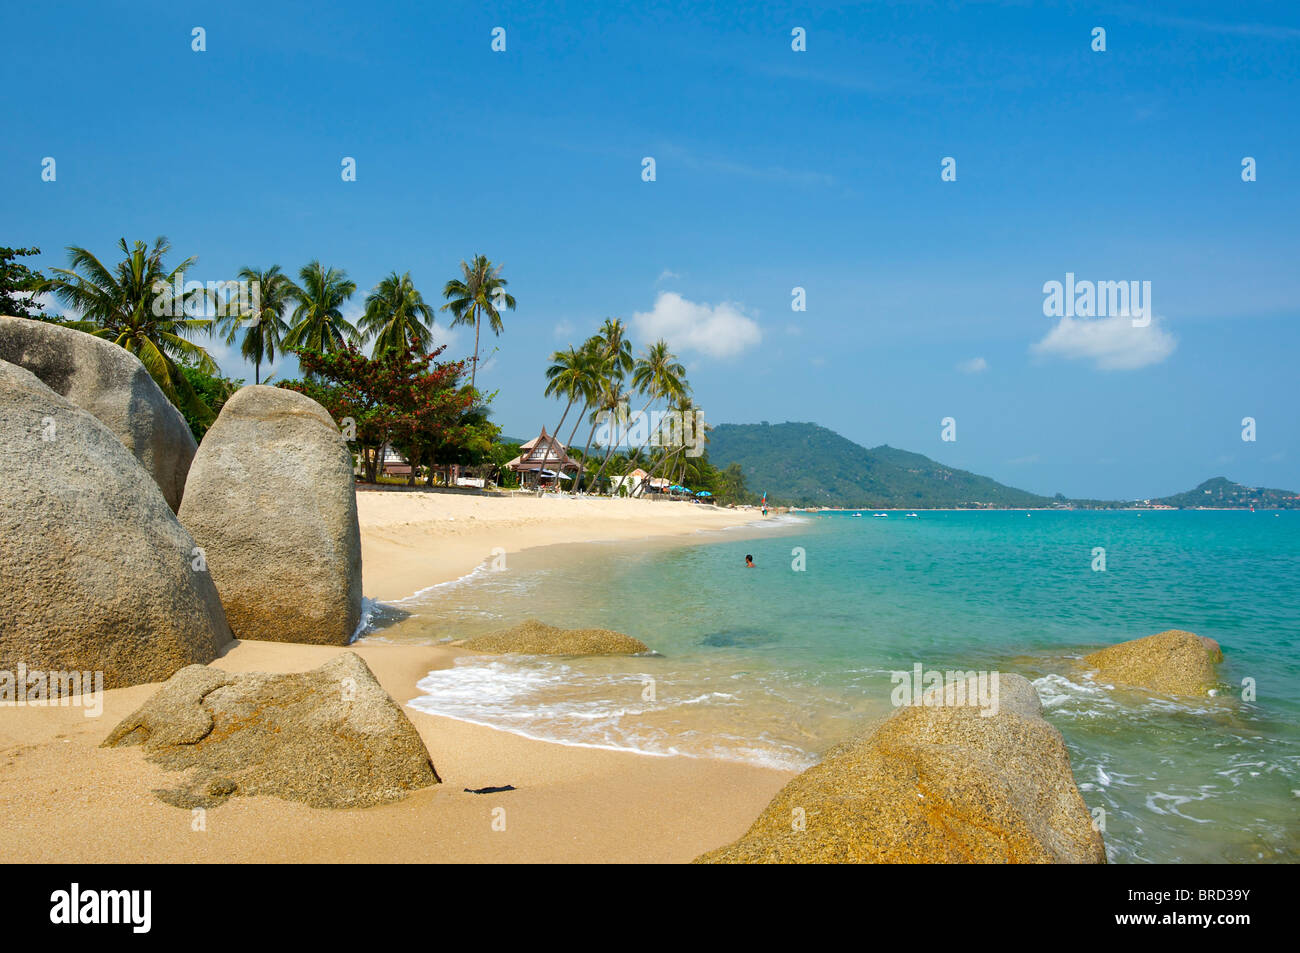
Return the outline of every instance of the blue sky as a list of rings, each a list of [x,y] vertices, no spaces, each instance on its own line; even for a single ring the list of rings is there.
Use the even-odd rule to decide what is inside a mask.
[[[1219,474],[1250,484],[1300,488],[1296,358],[1300,350],[1300,94],[1300,7],[1279,3],[1161,5],[1159,14],[1123,4],[608,5],[521,3],[344,5],[134,2],[10,7],[0,50],[9,126],[0,149],[0,244],[42,247],[41,267],[60,266],[71,243],[110,257],[115,241],[169,236],[178,257],[196,255],[195,280],[230,279],[243,264],[296,270],[312,258],[346,269],[359,286],[353,309],[388,271],[408,271],[431,301],[462,259],[481,251],[502,264],[518,302],[479,377],[507,434],[529,437],[563,410],[541,396],[548,353],[589,335],[607,315],[625,318],[641,341],[664,333],[688,367],[696,398],[711,422],[814,420],[870,447],[885,442],[1037,492],[1112,498],[1163,496]],[[1043,285],[1070,272],[1083,281],[1151,281],[1155,320],[1143,331],[1075,323],[1041,346],[1060,320],[1043,315]],[[253,376],[219,344],[213,351],[229,376]],[[472,349],[472,331],[444,332],[455,357]],[[342,157],[357,159],[357,182],[341,181]],[[957,181],[940,181],[941,159],[956,158]],[[1255,157],[1258,181],[1242,182],[1242,157]],[[941,441],[941,419],[956,418],[956,442]],[[191,51],[193,27],[206,29],[207,52]],[[806,289],[807,311],[791,311],[792,288]],[[1245,416],[1257,419],[1257,441],[1240,439]],[[45,156],[57,160],[57,181],[40,179]],[[805,28],[807,51],[791,50],[792,28]],[[506,52],[490,50],[496,26],[506,28]],[[1093,27],[1106,29],[1106,52],[1091,49]],[[656,181],[642,181],[644,156],[656,158]]]

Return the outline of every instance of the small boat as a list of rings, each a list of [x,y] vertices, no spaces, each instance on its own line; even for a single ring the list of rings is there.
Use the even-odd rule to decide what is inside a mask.
[[[918,518],[918,514],[914,512],[911,512],[906,514],[906,518]]]
[[[856,512],[850,515],[855,518],[860,518],[862,517],[862,513],[860,512]]]
[[[888,514],[884,513],[875,513],[872,518],[887,518]]]

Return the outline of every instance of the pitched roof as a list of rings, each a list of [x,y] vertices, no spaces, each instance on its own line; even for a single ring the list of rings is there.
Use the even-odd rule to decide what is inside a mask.
[[[521,445],[521,454],[506,465],[510,470],[572,469],[580,469],[580,463],[567,453],[565,445],[554,436],[547,434],[544,426],[538,437]]]

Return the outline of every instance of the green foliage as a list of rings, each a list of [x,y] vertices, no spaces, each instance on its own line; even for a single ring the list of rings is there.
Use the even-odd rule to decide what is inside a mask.
[[[360,332],[342,315],[342,307],[356,290],[356,285],[342,269],[326,268],[318,261],[312,261],[299,271],[300,284],[293,289],[293,296],[297,304],[290,322],[292,326],[283,341],[283,348],[291,351],[300,348],[319,354],[339,349],[348,344],[360,343]]]
[[[408,340],[413,340],[420,351],[428,350],[432,340],[431,330],[435,315],[434,311],[424,300],[421,293],[416,289],[408,272],[402,275],[393,272],[382,280],[367,297],[365,310],[360,326],[367,337],[375,337],[374,353],[378,354],[390,348],[404,348]]]
[[[492,464],[499,471],[500,477],[500,482],[503,487],[513,487],[518,486],[518,476],[506,468],[507,463],[520,455],[522,441],[514,440],[499,440],[492,444],[485,461]]]
[[[1300,493],[1288,490],[1246,487],[1221,476],[1206,481],[1190,491],[1151,501],[1155,503],[1183,508],[1211,507],[1216,508],[1274,508],[1293,509],[1300,508]]]
[[[786,423],[774,425],[717,425],[709,432],[713,457],[723,465],[739,464],[750,487],[759,492],[769,492],[769,499],[797,505],[928,508],[991,505],[1002,507],[1033,507],[1050,505],[1050,499],[1000,484],[992,479],[942,465],[924,456],[885,446],[868,450],[823,427],[808,423]]]
[[[485,255],[475,255],[472,262],[461,261],[462,276],[448,281],[444,286],[443,295],[447,302],[442,309],[451,311],[453,318],[450,326],[469,325],[475,329],[475,346],[471,376],[471,387],[475,386],[479,357],[479,338],[482,324],[485,318],[494,334],[499,336],[504,328],[499,308],[514,310],[516,306],[515,298],[504,290],[509,282],[500,275],[501,266],[493,264]]]
[[[206,373],[198,368],[183,364],[179,369],[203,404],[206,412],[202,414],[197,414],[191,410],[180,409],[196,440],[201,442],[204,436],[229,397],[245,383],[242,379],[230,379]]]
[[[279,385],[304,394],[321,403],[341,427],[348,418],[355,429],[355,440],[368,481],[377,481],[385,445],[394,446],[413,466],[409,483],[414,484],[416,467],[440,464],[477,462],[487,454],[499,428],[488,421],[486,406],[472,388],[460,385],[465,362],[436,362],[443,348],[423,354],[412,343],[406,350],[388,349],[375,358],[364,356],[352,342],[323,354],[302,348],[294,351],[307,378]]]
[[[54,321],[59,320],[54,316],[45,314],[41,308],[32,303],[31,295],[43,289],[46,279],[40,272],[30,268],[17,259],[41,254],[39,248],[18,248],[0,247],[0,314],[37,320]]]
[[[175,300],[170,293],[179,276],[197,260],[191,256],[170,269],[162,261],[171,248],[165,237],[158,237],[151,248],[139,240],[129,247],[124,238],[118,241],[118,250],[126,257],[111,269],[85,248],[69,246],[69,269],[52,268],[52,277],[44,285],[81,317],[70,325],[115,343],[139,359],[167,397],[181,410],[202,420],[210,412],[180,369],[182,361],[208,374],[218,374],[218,368],[205,349],[189,340],[194,333],[211,334],[213,323],[210,319],[188,317],[187,307],[208,300],[205,291],[194,291]]]
[[[261,270],[245,267],[239,271],[239,279],[259,288],[257,312],[235,313],[225,318],[223,322],[226,333],[225,342],[232,345],[242,329],[243,335],[240,345],[240,354],[255,365],[255,383],[261,383],[260,376],[261,366],[264,361],[269,365],[283,352],[283,341],[290,329],[285,315],[299,290],[276,264],[267,269]]]

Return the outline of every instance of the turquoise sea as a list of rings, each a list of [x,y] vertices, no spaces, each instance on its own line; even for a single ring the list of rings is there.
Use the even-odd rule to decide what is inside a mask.
[[[473,635],[532,617],[561,626],[604,626],[638,636],[660,654],[648,658],[472,659],[426,677],[413,707],[541,738],[661,754],[729,758],[798,769],[814,763],[826,748],[889,712],[892,671],[986,669],[1027,675],[1069,747],[1075,777],[1088,807],[1105,809],[1105,838],[1111,862],[1295,862],[1300,851],[1300,512],[933,512],[875,518],[866,510],[860,518],[844,513],[805,514],[768,520],[760,527],[700,535],[694,544],[591,544],[545,547],[510,557],[503,572],[484,571],[377,609],[368,638],[424,643]],[[1219,640],[1226,657],[1216,695],[1188,701],[1106,689],[1084,676],[1074,660],[1097,647],[1172,628],[1186,629]],[[1105,571],[1094,571],[1096,547],[1105,549]],[[757,569],[743,568],[746,553],[754,554]]]

